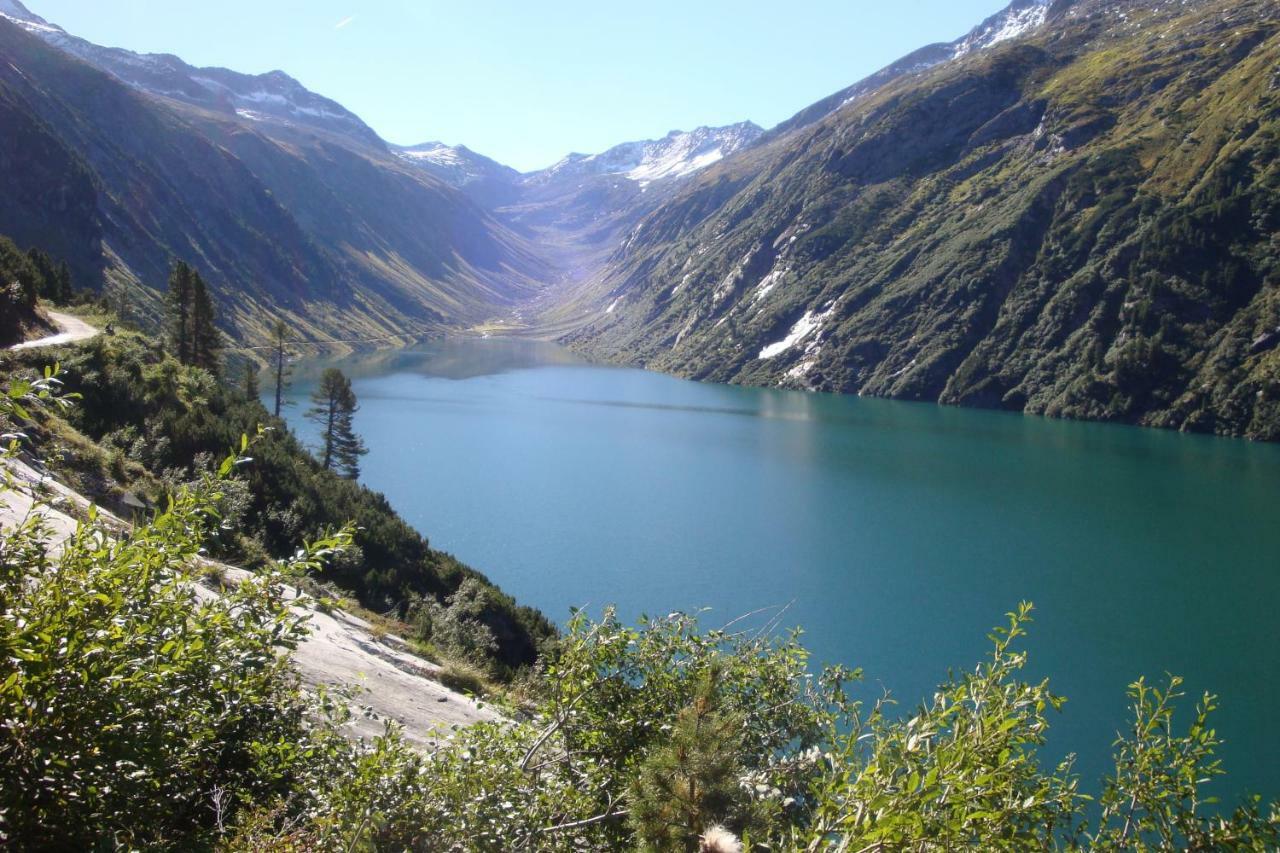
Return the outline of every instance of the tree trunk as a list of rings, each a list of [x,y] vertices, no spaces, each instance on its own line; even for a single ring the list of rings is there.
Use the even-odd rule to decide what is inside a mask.
[[[327,470],[331,470],[331,466],[335,439],[334,431],[338,402],[331,392],[329,399],[327,418],[324,440],[324,450],[323,467]]]
[[[279,418],[281,413],[283,389],[284,355],[284,348],[283,341],[280,341],[277,346],[276,361],[275,384],[274,417]]]

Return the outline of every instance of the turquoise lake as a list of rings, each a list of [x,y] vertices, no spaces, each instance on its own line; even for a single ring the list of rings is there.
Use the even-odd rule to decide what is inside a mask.
[[[1280,693],[1280,446],[1125,427],[1060,421],[932,405],[695,383],[644,371],[585,364],[560,347],[512,339],[459,339],[427,343],[413,349],[297,365],[288,418],[307,439],[315,433],[302,417],[318,368],[334,363],[351,377],[361,404],[355,426],[370,447],[360,477],[439,547],[478,568],[518,599],[563,622],[571,607],[616,604],[623,617],[705,608],[709,627],[760,608],[789,605],[782,623],[801,626],[816,660],[864,667],[868,694],[889,688],[908,710],[951,670],[972,666],[987,652],[987,631],[1023,598],[1036,604],[1028,669],[1070,700],[1054,722],[1047,758],[1074,751],[1088,790],[1110,769],[1110,744],[1127,718],[1126,686],[1142,673],[1159,682],[1167,671],[1183,675],[1192,698],[1207,689],[1221,697],[1217,723],[1229,777],[1218,790],[1228,800],[1247,789],[1280,797],[1280,742],[1274,727]]]

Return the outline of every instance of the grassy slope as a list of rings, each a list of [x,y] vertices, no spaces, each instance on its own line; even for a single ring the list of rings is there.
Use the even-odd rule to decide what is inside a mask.
[[[605,284],[610,296],[624,295],[617,309],[570,339],[596,354],[702,378],[939,401],[1280,439],[1280,352],[1266,335],[1280,325],[1280,78],[1280,8],[1263,0],[1224,0],[1160,5],[1087,0],[1064,10],[1035,36],[890,85],[815,124],[712,168],[643,222],[614,258]],[[816,329],[778,357],[759,359],[761,348],[785,338],[808,311]]]

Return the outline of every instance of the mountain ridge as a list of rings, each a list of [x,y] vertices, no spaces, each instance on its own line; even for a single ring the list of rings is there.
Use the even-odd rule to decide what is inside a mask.
[[[869,94],[900,77],[919,73],[1034,30],[1044,23],[1051,5],[1062,0],[1012,0],[1009,6],[990,16],[964,35],[950,42],[934,43],[918,48],[870,75],[809,105],[768,131],[764,136],[766,140],[809,125],[859,98]]]
[[[478,324],[513,311],[548,285],[596,264],[602,247],[651,203],[641,197],[651,183],[670,183],[749,143],[760,131],[749,123],[669,134],[665,139],[621,144],[600,154],[572,157],[573,167],[523,174],[463,146],[388,144],[352,112],[277,70],[253,76],[221,68],[197,68],[170,54],[146,54],[92,44],[34,14],[18,0],[2,0],[0,19],[148,99],[146,108],[127,98],[127,114],[154,114],[165,127],[183,126],[188,143],[206,147],[203,159],[226,155],[249,171],[238,178],[256,184],[280,221],[259,234],[294,235],[311,259],[308,270],[261,266],[266,258],[240,265],[236,276],[211,256],[210,284],[225,297],[241,297],[223,316],[235,337],[252,343],[267,332],[257,315],[282,308],[306,337],[378,340]],[[142,147],[125,156],[105,112],[81,99],[73,141],[60,138],[54,114],[65,120],[69,98],[29,101],[21,96],[13,99],[14,125],[30,123],[44,141],[9,152],[39,179],[9,179],[10,205],[0,211],[0,224],[21,241],[45,246],[73,263],[79,280],[97,283],[120,299],[135,296],[134,319],[155,323],[159,314],[158,290],[170,258],[212,218],[240,219],[239,201],[197,221],[182,215],[163,217],[188,223],[157,240],[154,214],[137,208],[128,215],[102,210],[104,199],[129,197],[137,190],[124,188],[151,171]],[[175,204],[177,187],[222,193],[189,171],[165,180],[164,194]],[[353,231],[378,249],[333,255]],[[628,187],[614,188],[617,156],[630,153]],[[62,158],[62,165],[34,163],[28,153],[35,147]],[[15,65],[9,69],[11,91],[34,85]],[[236,285],[235,280],[267,280],[269,295]],[[445,239],[415,233],[433,222],[445,226]],[[75,210],[82,222],[59,228],[52,219],[64,219]],[[412,174],[427,180],[422,189],[403,186]],[[360,181],[345,178],[373,164],[375,170]],[[67,173],[81,176],[73,193],[65,186]],[[274,248],[246,251],[242,243],[239,255],[278,253]],[[130,237],[107,233],[132,222]],[[395,206],[413,212],[408,218],[390,215]],[[84,150],[102,155],[98,162],[85,162]],[[26,115],[34,102],[48,115]],[[373,198],[375,186],[392,196]],[[48,205],[51,192],[64,200]],[[352,198],[365,199],[353,212]]]
[[[149,94],[251,121],[273,120],[333,132],[374,147],[384,145],[379,136],[353,113],[335,101],[308,90],[284,71],[274,70],[260,74],[247,74],[220,67],[194,67],[172,54],[140,53],[122,48],[100,46],[71,34],[31,12],[18,0],[4,0],[0,14],[46,42],[108,72],[129,86]]]
[[[753,143],[764,131],[750,120],[717,127],[699,126],[689,131],[673,130],[662,138],[621,143],[596,154],[588,155],[572,153],[546,168],[522,175],[525,182],[542,182],[566,176],[577,177],[588,175],[620,175],[638,183],[642,188],[655,181],[689,175]]]
[[[213,105],[154,95],[0,16],[0,48],[9,61],[0,66],[0,111],[10,132],[0,144],[7,167],[0,175],[0,229],[25,245],[39,245],[68,260],[81,284],[94,283],[142,323],[158,323],[160,294],[171,258],[183,257],[199,265],[222,304],[226,329],[249,344],[265,337],[273,314],[284,317],[307,339],[381,339],[480,323],[499,306],[527,299],[547,276],[531,246],[453,188],[405,164],[382,146],[341,128],[310,126],[277,115],[261,121],[243,119],[230,104]]]
[[[1084,0],[1050,7],[1047,27],[916,75],[901,75],[873,93],[700,173],[635,225],[584,300],[591,318],[567,339],[590,354],[709,380],[875,395],[1280,439],[1277,228],[1280,224],[1279,109],[1280,9],[1254,0],[1148,4],[1110,0]]]

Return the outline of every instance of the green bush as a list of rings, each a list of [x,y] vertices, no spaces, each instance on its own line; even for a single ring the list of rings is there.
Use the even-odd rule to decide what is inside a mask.
[[[94,511],[69,539],[59,542],[41,515],[32,513],[0,540],[0,836],[23,849],[86,849],[96,845],[145,846],[201,834],[261,798],[288,791],[308,736],[310,703],[299,690],[282,650],[293,646],[305,633],[302,619],[287,607],[282,580],[318,566],[322,556],[350,541],[349,531],[313,544],[288,563],[271,567],[217,596],[197,585],[205,570],[197,557],[204,534],[217,523],[218,481],[211,477],[175,495],[166,511],[119,540]]]

